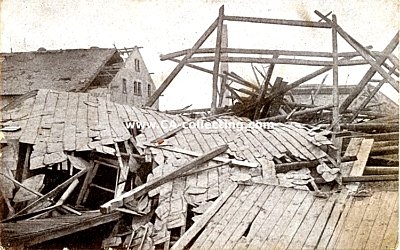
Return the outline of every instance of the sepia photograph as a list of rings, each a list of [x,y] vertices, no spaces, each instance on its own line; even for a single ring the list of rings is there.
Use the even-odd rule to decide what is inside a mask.
[[[73,250],[78,249],[198,250],[285,249],[397,249],[399,238],[399,60],[400,1],[395,0],[281,0],[68,0],[0,0],[0,250],[41,249]]]

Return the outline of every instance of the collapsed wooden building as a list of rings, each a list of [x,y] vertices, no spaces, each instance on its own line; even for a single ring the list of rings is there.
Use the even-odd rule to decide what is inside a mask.
[[[383,84],[388,82],[397,90],[398,60],[392,53],[398,44],[398,32],[383,52],[372,52],[362,46],[337,25],[335,15],[331,20],[317,12],[323,22],[228,16],[221,7],[219,16],[192,49],[165,55],[161,58],[175,61],[179,64],[146,104],[152,106],[184,65],[213,74],[213,102],[211,108],[199,110],[179,110],[163,112],[121,104],[91,94],[39,89],[18,97],[3,108],[1,120],[2,144],[1,192],[4,200],[1,228],[1,244],[8,247],[46,248],[73,247],[78,243],[81,248],[192,249],[340,249],[377,248],[394,249],[398,243],[398,159],[399,123],[398,114],[372,111],[368,106]],[[338,53],[334,46],[333,53],[290,51],[252,50],[221,48],[223,21],[240,21],[332,29],[334,45],[337,31],[357,52]],[[302,103],[290,98],[301,84],[333,69],[332,104]],[[369,64],[370,68],[360,82],[339,103],[338,66]],[[259,85],[230,72],[219,70],[222,62],[269,63],[269,68]],[[273,85],[271,78],[274,65],[279,63],[321,66],[320,70],[289,84],[278,77]],[[377,72],[384,78],[350,109],[349,108]],[[215,28],[218,32],[216,49],[200,49],[202,44]],[[223,53],[257,53],[274,56],[270,58],[234,58]],[[332,58],[324,61],[281,58],[281,55],[310,56]],[[214,70],[208,70],[194,64],[203,61],[214,61]],[[234,100],[232,106],[223,106],[226,95],[222,89],[226,89]],[[99,236],[77,240],[89,230]],[[191,57],[196,53],[215,53],[214,57]],[[246,86],[241,89],[225,84],[227,80]],[[316,101],[319,93],[310,93]],[[363,59],[350,59],[359,56]]]

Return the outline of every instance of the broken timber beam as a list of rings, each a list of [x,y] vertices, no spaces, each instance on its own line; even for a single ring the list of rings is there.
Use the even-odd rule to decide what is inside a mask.
[[[235,159],[231,159],[222,157],[215,157],[211,160],[218,162],[227,163],[229,163],[235,166],[242,167],[257,168],[255,167],[261,166],[257,163],[255,163],[244,161],[240,161]],[[159,147],[152,145],[144,145],[147,146],[152,147],[173,152],[184,154],[196,157],[200,157],[201,153],[189,150],[173,147]]]
[[[156,101],[159,97],[169,85],[175,77],[182,69],[187,61],[206,40],[208,38],[218,25],[219,18],[217,18],[205,32],[199,39],[192,48],[185,56],[181,61],[174,69],[166,79],[165,79],[161,85],[153,94],[148,100],[145,105],[146,106],[152,106]]]
[[[303,115],[310,114],[323,110],[328,109],[330,109],[334,106],[332,105],[327,105],[325,106],[317,107],[295,112],[291,115],[292,118],[295,117]],[[287,117],[287,115],[279,115],[277,116],[264,118],[262,119],[257,120],[259,121],[265,121],[276,122],[285,121]]]
[[[342,177],[342,182],[346,183],[349,182],[366,182],[385,181],[397,181],[399,180],[399,176],[396,174],[394,175],[378,175],[360,176],[354,176]]]
[[[228,148],[227,144],[216,148],[206,153],[191,161],[187,164],[161,177],[153,179],[146,183],[107,202],[100,207],[100,211],[103,213],[109,213],[116,208],[122,206],[126,202],[136,199],[152,190],[157,187],[163,184],[173,180],[188,171],[198,166],[211,160],[215,157],[226,151]]]
[[[397,167],[375,167],[367,166],[364,171],[364,174],[367,175],[387,175],[398,174],[399,172],[399,168]]]

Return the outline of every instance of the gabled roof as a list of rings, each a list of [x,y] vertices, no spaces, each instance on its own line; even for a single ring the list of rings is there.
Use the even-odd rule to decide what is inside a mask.
[[[42,89],[51,89],[61,91],[75,91],[80,89],[91,83],[102,67],[112,58],[117,61],[122,60],[117,53],[117,49],[92,48],[90,49],[80,49],[58,50],[29,52],[3,53],[0,54],[1,62],[1,84],[0,95],[21,95],[33,90]]]

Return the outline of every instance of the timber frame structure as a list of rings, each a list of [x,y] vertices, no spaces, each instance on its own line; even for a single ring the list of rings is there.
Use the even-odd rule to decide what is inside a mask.
[[[383,78],[373,92],[371,99],[386,81],[397,91],[399,90],[398,83],[391,75],[399,76],[398,67],[398,58],[392,54],[398,44],[399,38],[398,32],[382,52],[372,51],[362,45],[338,25],[335,14],[331,19],[317,11],[314,12],[321,18],[319,22],[308,21],[277,19],[235,16],[224,15],[224,5],[219,8],[219,14],[216,19],[197,41],[192,48],[160,56],[162,60],[170,60],[178,64],[149,99],[145,106],[151,106],[171,83],[184,66],[199,70],[213,75],[212,86],[212,101],[210,110],[213,115],[221,110],[222,102],[225,91],[229,91],[232,99],[244,104],[241,111],[233,113],[242,115],[252,109],[251,119],[255,120],[265,117],[272,102],[294,88],[332,69],[333,75],[333,114],[332,124],[337,126],[340,113],[344,113],[377,71]],[[228,48],[222,47],[223,25],[227,22],[245,22],[315,28],[332,30],[332,52],[295,51],[285,50]],[[370,68],[347,99],[340,106],[338,98],[338,72],[340,66],[364,65],[369,64]],[[320,66],[321,68],[289,84],[277,77],[273,88],[271,78],[274,66],[280,64],[315,66]],[[268,72],[264,75],[256,68],[252,66],[258,84],[247,81],[233,72],[220,71],[221,63],[264,63],[269,64]],[[354,48],[355,52],[338,52],[337,44],[338,38],[338,33],[346,42]],[[215,48],[200,48],[203,44],[216,29],[217,34]],[[195,64],[202,62],[214,62],[213,70],[206,69]],[[241,89],[235,89],[227,84],[227,79],[246,87]],[[355,111],[354,118],[368,105],[369,98]],[[248,104],[240,94],[246,94],[253,98]],[[308,59],[295,59],[283,58],[286,56],[296,56],[305,57]],[[237,56],[233,57],[227,54],[253,55],[259,57]],[[258,79],[255,69],[264,79],[261,83]],[[212,56],[194,56],[198,54],[215,54]],[[264,58],[260,56],[273,56],[270,58]],[[387,60],[394,66],[388,65]]]

